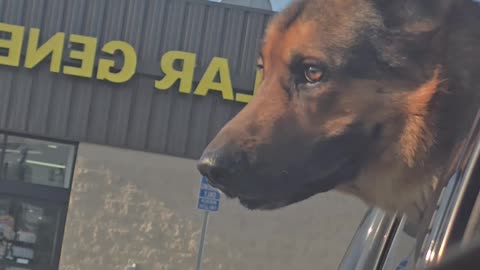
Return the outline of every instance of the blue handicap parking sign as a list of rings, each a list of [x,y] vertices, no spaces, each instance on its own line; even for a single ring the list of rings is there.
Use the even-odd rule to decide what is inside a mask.
[[[403,260],[397,267],[396,270],[406,270],[408,265],[408,259]]]
[[[215,200],[219,200],[220,199],[220,195],[219,192],[211,190],[203,189],[201,189],[200,192],[200,198],[206,198]]]
[[[219,191],[209,185],[207,179],[204,177],[202,177],[197,207],[199,209],[207,211],[214,212],[218,211],[220,206],[220,198],[221,196]]]

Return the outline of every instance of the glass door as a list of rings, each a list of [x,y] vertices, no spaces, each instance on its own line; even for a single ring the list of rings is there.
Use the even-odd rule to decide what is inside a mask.
[[[0,270],[58,270],[59,261],[70,191],[77,145],[25,137],[12,134],[0,133]]]
[[[0,196],[0,269],[11,270],[42,270],[55,269],[57,244],[59,237],[59,233],[63,231],[60,227],[63,223],[63,207],[57,205],[26,199],[15,198],[11,196]]]

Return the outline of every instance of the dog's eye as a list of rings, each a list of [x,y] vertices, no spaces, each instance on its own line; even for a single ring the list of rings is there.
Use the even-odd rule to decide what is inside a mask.
[[[263,61],[260,57],[257,61],[256,66],[257,70],[262,71],[263,71],[264,68]]]
[[[322,68],[315,66],[307,66],[304,71],[305,79],[310,83],[316,83],[322,80],[324,76],[324,73]]]

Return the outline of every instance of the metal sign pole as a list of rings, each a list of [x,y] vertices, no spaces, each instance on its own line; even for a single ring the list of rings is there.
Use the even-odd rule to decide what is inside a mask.
[[[199,250],[197,258],[197,261],[196,270],[201,270],[201,265],[203,254],[204,245],[206,232],[208,223],[209,211],[205,211],[204,213],[202,230],[201,235],[199,246]]]
[[[198,201],[197,208],[204,211],[203,223],[197,258],[196,270],[201,270],[202,259],[203,255],[204,245],[208,223],[209,212],[215,212],[219,210],[220,202],[220,192],[215,189],[208,184],[208,180],[204,177],[202,177],[202,181],[200,187],[200,191]]]

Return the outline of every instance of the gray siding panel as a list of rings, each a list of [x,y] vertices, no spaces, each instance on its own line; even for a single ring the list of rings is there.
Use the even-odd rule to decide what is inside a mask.
[[[249,74],[254,78],[254,71],[250,68],[256,64],[259,48],[263,34],[263,25],[268,18],[264,16],[259,16],[251,13],[247,15],[245,23],[245,36],[241,52],[243,53],[240,55],[241,67],[240,72]],[[262,27],[258,26],[262,25]]]
[[[40,38],[40,43],[42,43],[49,39],[52,35],[58,32],[63,31],[67,31],[65,23],[65,19],[66,1],[60,0],[50,0],[46,1],[44,17],[45,20],[41,27]]]
[[[22,25],[25,20],[26,9],[24,7],[26,1],[24,0],[5,0],[4,6],[3,4],[4,9],[3,16],[2,20],[13,24]]]
[[[185,155],[187,146],[189,125],[191,125],[192,104],[195,97],[192,95],[180,95],[175,100],[171,111],[168,141],[166,152],[179,155]],[[186,6],[186,20],[184,24],[182,32],[184,36],[180,48],[182,50],[195,52],[198,45],[196,44],[201,44],[202,38],[201,33],[205,32],[203,28],[205,16],[205,7],[197,4],[191,4]]]
[[[109,127],[107,131],[107,143],[118,146],[122,146],[126,144],[127,136],[128,129],[131,110],[131,105],[133,101],[134,96],[134,92],[136,89],[136,83],[139,79],[135,79],[130,81],[126,84],[122,84],[119,88],[113,89],[111,107],[109,113],[108,123]]]
[[[87,1],[87,10],[84,19],[85,20],[83,23],[85,26],[83,34],[96,37],[100,40],[102,40],[101,36],[101,32],[103,28],[107,1]]]
[[[158,91],[156,95],[154,95],[152,107],[150,128],[147,148],[151,147],[154,151],[165,152],[167,151],[168,139],[170,132],[171,113],[175,108],[174,104],[176,96],[181,97],[175,92],[177,87],[175,83],[172,90],[164,91]],[[182,39],[184,27],[184,22],[186,7],[186,2],[182,1],[168,1],[166,6],[167,10],[166,16],[167,16],[162,36],[166,37],[161,47],[161,53],[164,53],[170,50],[179,50],[182,45]]]
[[[27,7],[26,8],[25,21],[23,25],[28,28],[35,27],[33,28],[38,28],[42,27],[42,22],[44,19],[46,7],[45,6],[45,0],[39,0],[37,1],[27,1],[26,3]]]
[[[153,78],[141,77],[139,80],[136,96],[133,106],[129,130],[128,142],[127,146],[136,149],[145,150],[150,143],[149,137],[149,133],[155,129],[151,128],[151,115],[153,111],[152,106],[157,90],[149,91],[143,89],[151,89]],[[149,42],[142,42],[141,47],[138,53],[139,62],[146,62],[150,61],[157,63],[154,68],[159,68],[161,55],[159,48],[160,48],[164,31],[162,25],[165,25],[167,6],[167,1],[147,1],[147,11],[144,24],[144,39],[148,37]]]
[[[190,124],[188,128],[188,141],[186,147],[187,153],[201,153],[204,146],[208,143],[209,139],[209,125],[213,108],[213,98],[202,98],[200,99],[195,99],[192,105],[192,108]]]
[[[122,84],[113,92],[112,103],[112,107],[110,113],[110,117],[109,121],[110,127],[108,131],[108,142],[113,145],[119,146],[123,146],[127,144],[128,131],[131,118],[133,104],[135,104],[136,93],[140,90],[138,87],[139,79],[136,77],[126,84]],[[144,34],[144,18],[146,11],[146,1],[128,1],[125,16],[125,24],[123,29],[122,40],[127,42],[133,46],[138,53],[142,43],[142,37]]]
[[[105,143],[107,138],[108,118],[111,105],[111,93],[112,89],[111,86],[104,83],[100,84],[102,85],[97,85],[94,89],[89,118],[88,132],[86,140],[91,142],[100,144]]]
[[[15,73],[12,68],[6,68],[0,70],[0,86],[1,84],[0,91],[0,124],[2,128],[7,126],[8,117],[10,109],[10,98],[15,87],[16,82],[15,77]]]
[[[32,94],[29,111],[27,131],[33,133],[35,132],[41,135],[47,134],[47,123],[50,104],[51,98],[51,93],[53,86],[55,80],[57,75],[49,72],[48,67],[46,67],[39,70],[36,75],[35,88],[32,92]]]
[[[235,66],[237,56],[238,58],[239,44],[240,43],[239,37],[243,23],[241,13],[241,11],[236,9],[227,9],[225,14],[221,38],[221,47],[219,55],[228,59],[232,70]],[[214,106],[210,121],[210,131],[208,140],[211,140],[215,134],[230,118],[233,102],[221,100],[221,93],[217,92],[216,95],[210,94],[212,99],[214,97]],[[233,75],[233,70],[230,71]]]
[[[87,5],[86,0],[75,0],[70,2],[70,4],[66,6],[65,17],[65,31],[69,33],[75,34],[82,33],[85,25],[84,16],[87,10]]]
[[[81,0],[0,0],[0,21],[25,26],[27,30],[32,27],[41,28],[41,44],[57,32],[98,37],[97,57],[110,57],[99,51],[107,41],[118,40],[126,41],[135,48],[138,56],[137,74],[127,83],[115,84],[93,79],[80,78],[49,72],[49,62],[43,62],[32,70],[0,66],[0,129],[62,139],[89,142],[167,154],[189,158],[197,158],[204,147],[222,126],[242,108],[244,104],[222,100],[220,92],[212,91],[205,97],[178,93],[178,82],[167,91],[154,89],[155,79],[161,79],[160,61],[163,54],[171,50],[179,50],[197,53],[194,89],[213,56],[228,57],[232,80],[237,92],[247,93],[253,91],[254,69],[257,53],[265,25],[272,14],[264,11],[214,3],[207,3],[191,0],[99,0],[95,1]],[[63,58],[72,66],[66,49]],[[122,59],[116,55],[115,60]]]
[[[10,98],[10,103],[11,107],[9,110],[7,124],[7,128],[12,130],[19,131],[24,130],[26,126],[26,116],[28,109],[33,76],[30,74],[25,74],[29,71],[21,70],[14,75],[14,79],[16,82],[14,89],[15,91],[12,92]]]
[[[155,92],[151,101],[150,109],[151,109],[147,135],[147,142],[146,149],[150,149],[155,152],[164,152],[166,148],[166,144],[169,125],[168,125],[170,110],[172,103],[174,99],[174,95],[173,91],[158,91]]]
[[[59,83],[53,85],[50,96],[48,118],[47,132],[55,137],[66,137],[67,134],[68,118],[71,100],[71,96],[73,85],[73,80],[60,74],[61,78],[55,80]]]
[[[128,137],[127,146],[131,148],[142,150],[146,149],[146,142],[147,138],[148,128],[150,124],[150,115],[152,102],[154,91],[142,91],[142,89],[148,89],[151,85],[151,81],[147,78],[139,78],[138,80],[137,89],[135,89],[135,98],[132,102],[132,105],[128,130]]]
[[[67,137],[78,141],[83,140],[87,140],[88,136],[88,122],[91,109],[91,106],[94,89],[94,81],[83,80],[79,80],[75,88],[72,92],[72,100],[70,109],[69,114],[69,120],[67,130]]]

